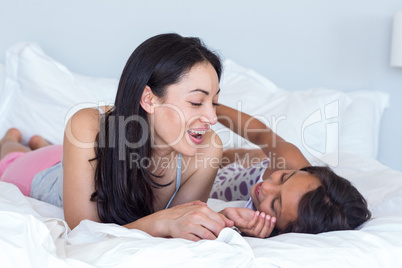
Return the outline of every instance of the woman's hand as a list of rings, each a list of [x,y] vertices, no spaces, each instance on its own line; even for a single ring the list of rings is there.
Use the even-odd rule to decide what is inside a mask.
[[[226,227],[232,227],[234,222],[228,219],[223,215],[215,212],[206,206],[205,202],[197,201],[176,206],[168,210],[172,210],[171,213],[170,218],[167,222],[169,225],[169,232],[171,237],[179,237],[194,241],[197,241],[201,239],[216,239],[222,229]]]
[[[167,209],[159,211],[155,213],[140,219],[132,223],[126,225],[125,227],[133,229],[140,229],[154,236],[161,237],[165,237],[182,238],[194,241],[197,241],[203,239],[216,239],[222,229],[226,227],[233,227],[234,223],[223,215],[212,210],[203,202],[199,201],[194,201]]]
[[[272,232],[275,226],[276,218],[266,214],[258,211],[254,211],[248,208],[236,207],[231,207],[224,209],[221,213],[231,220],[233,220],[235,225],[240,231],[249,236],[264,238],[268,237]]]

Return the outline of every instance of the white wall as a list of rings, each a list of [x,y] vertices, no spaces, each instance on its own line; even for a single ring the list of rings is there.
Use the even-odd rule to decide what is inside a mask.
[[[66,1],[40,0],[0,0],[0,62],[4,62],[4,53],[8,47],[20,41],[34,41],[40,44],[46,53],[69,67],[73,71],[83,74],[118,78],[129,55],[140,42],[155,34],[172,31],[187,35],[199,36],[211,47],[219,51],[224,58],[230,58],[245,66],[255,69],[286,90],[301,90],[316,86],[322,86],[346,91],[357,90],[381,90],[391,94],[390,108],[385,112],[380,139],[379,160],[395,169],[402,170],[402,104],[402,69],[389,67],[391,24],[393,14],[402,8],[402,0],[260,0],[242,1],[236,0],[205,0],[201,1],[171,0],[138,1],[130,0],[111,1],[103,0],[72,0]]]

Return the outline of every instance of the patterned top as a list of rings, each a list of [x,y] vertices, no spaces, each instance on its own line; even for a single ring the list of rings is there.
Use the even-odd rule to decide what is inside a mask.
[[[210,196],[210,198],[220,199],[225,201],[246,200],[250,200],[250,191],[253,186],[262,180],[262,175],[265,171],[269,163],[269,160],[265,160],[257,164],[246,168],[244,168],[241,164],[236,162],[226,166],[219,170],[216,177]]]

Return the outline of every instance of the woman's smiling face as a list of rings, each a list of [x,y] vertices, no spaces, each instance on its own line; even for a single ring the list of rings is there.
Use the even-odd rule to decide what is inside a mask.
[[[276,217],[276,228],[281,231],[284,230],[289,223],[297,219],[298,215],[298,207],[301,197],[308,192],[317,189],[321,184],[318,178],[305,171],[293,170],[284,170],[272,173],[272,175],[266,178],[261,182],[253,186],[250,193],[252,199],[256,210],[263,212],[272,217]]]
[[[153,116],[154,140],[154,144],[162,148],[172,148],[177,151],[189,156],[193,156],[197,151],[198,147],[203,144],[203,137],[205,132],[209,130],[210,126],[217,122],[216,110],[215,107],[218,101],[219,87],[219,80],[216,71],[210,63],[203,62],[197,64],[190,69],[188,73],[184,75],[178,83],[171,85],[167,87],[167,94],[165,98],[161,99],[156,98],[155,108],[155,112]]]

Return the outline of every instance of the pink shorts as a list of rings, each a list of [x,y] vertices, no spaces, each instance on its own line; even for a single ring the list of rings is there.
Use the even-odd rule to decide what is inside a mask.
[[[0,181],[8,182],[17,186],[24,195],[29,196],[30,194],[32,180],[36,174],[60,162],[62,158],[62,145],[51,145],[29,152],[12,152],[8,154],[2,159],[0,161]]]

